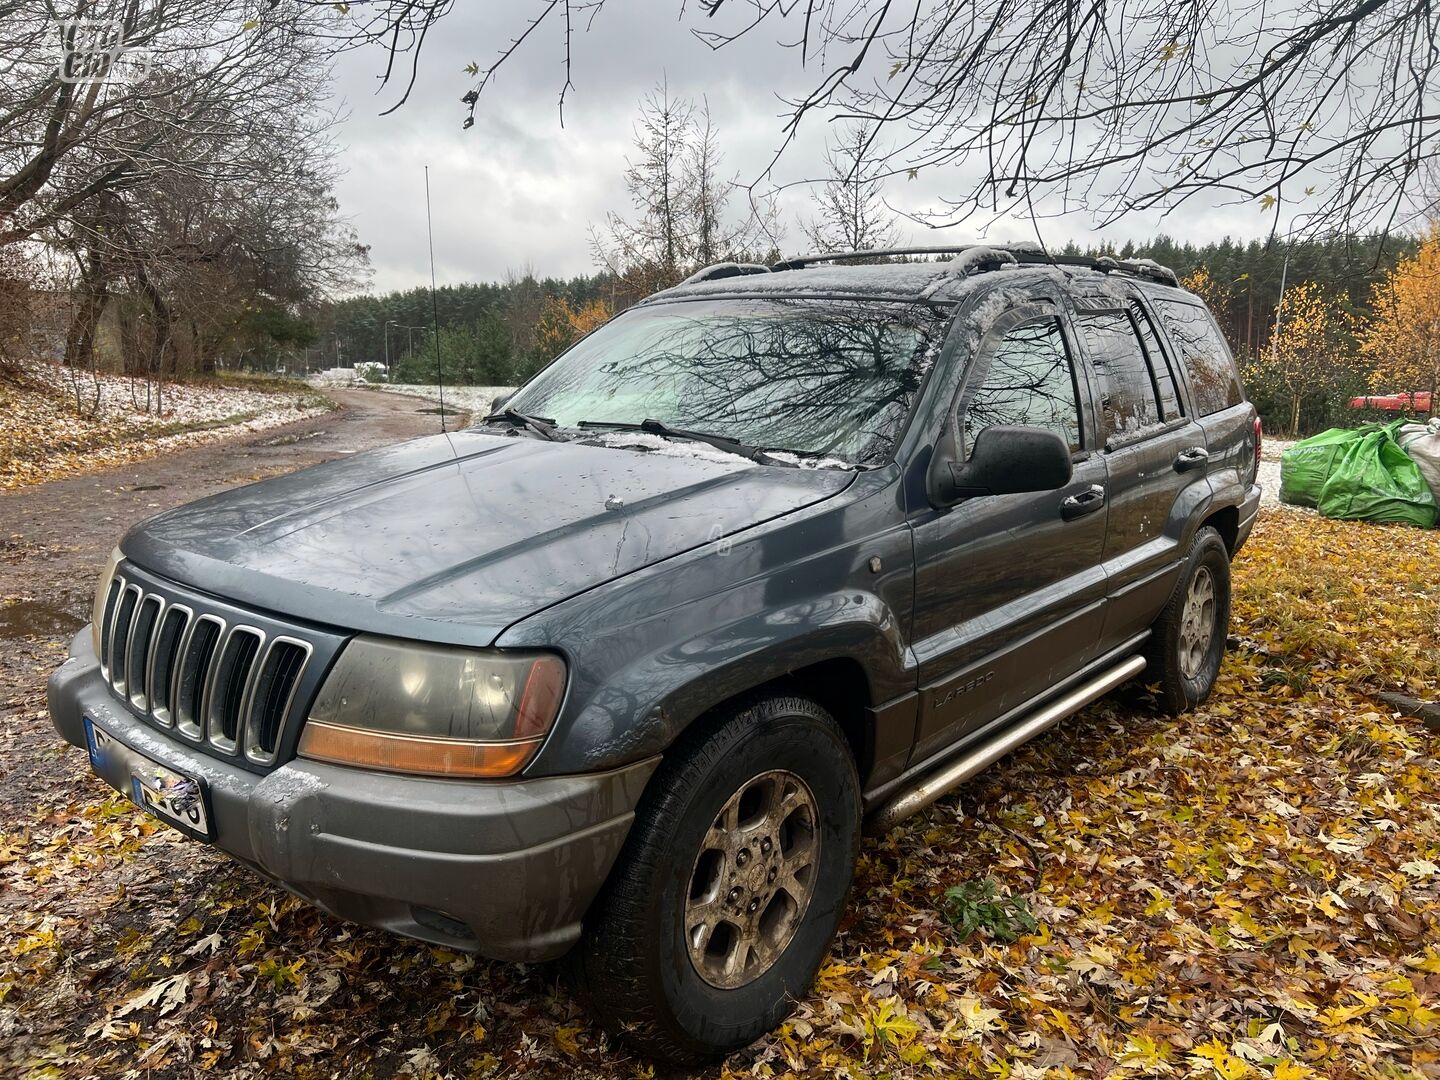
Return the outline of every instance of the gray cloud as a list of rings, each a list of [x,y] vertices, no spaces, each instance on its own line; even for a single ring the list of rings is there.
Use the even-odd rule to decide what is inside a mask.
[[[401,85],[375,93],[385,57],[376,49],[344,55],[336,66],[337,89],[351,110],[340,132],[347,175],[339,187],[340,203],[372,250],[376,292],[428,283],[423,170],[430,165],[437,273],[440,283],[501,278],[510,270],[531,269],[539,276],[568,276],[594,272],[587,231],[610,211],[629,210],[621,178],[639,98],[663,78],[674,94],[709,100],[729,169],[746,181],[757,179],[783,138],[784,96],[799,94],[816,75],[800,68],[797,54],[763,31],[716,52],[694,38],[686,21],[612,3],[600,12],[588,34],[577,35],[573,79],[562,128],[556,102],[564,78],[559,26],[545,27],[504,67],[481,101],[473,128],[461,130],[466,63],[485,63],[508,41],[529,9],[512,5],[476,5],[453,12],[428,39],[410,101],[388,117],[377,114],[397,100]],[[1100,234],[1086,215],[1045,216],[1040,225],[1047,244],[1147,238],[1162,230],[1191,241],[1263,235],[1270,222],[1252,206],[1203,206],[1194,202],[1168,216],[1135,217]],[[990,223],[978,219],[940,232],[905,223],[900,231],[907,242],[963,243],[983,234],[994,241],[1035,237],[1030,222],[1006,218]],[[891,205],[913,213],[936,208],[947,192],[967,189],[962,173],[939,171],[912,181],[896,177],[886,188]],[[811,117],[771,179],[788,184],[820,172],[826,136],[824,119]],[[805,188],[789,186],[781,196],[787,249],[802,246],[796,218],[809,212]],[[1042,204],[1044,216],[1059,208]]]

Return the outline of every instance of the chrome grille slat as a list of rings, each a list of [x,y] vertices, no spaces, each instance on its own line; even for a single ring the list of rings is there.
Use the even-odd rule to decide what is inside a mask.
[[[159,723],[167,727],[173,724],[173,709],[179,652],[183,645],[193,612],[184,605],[172,603],[167,605],[157,626],[155,644],[149,663],[147,674],[150,715]]]
[[[131,703],[144,712],[149,710],[149,668],[164,602],[161,597],[151,594],[142,596],[136,606],[127,652],[126,677],[126,690]]]
[[[225,621],[217,616],[206,614],[194,619],[180,658],[177,690],[175,702],[177,730],[194,741],[202,741],[211,685],[214,673],[213,664],[216,652],[224,637]]]
[[[117,598],[124,585],[124,580],[118,576],[113,576],[107,588],[107,599],[102,612],[99,657],[102,673],[108,681],[110,670],[110,655],[113,636],[113,625],[118,609]]]
[[[111,632],[111,649],[109,669],[111,687],[124,698],[126,693],[125,682],[129,646],[135,610],[141,591],[137,585],[128,584],[120,591],[114,623]]]
[[[205,713],[206,737],[212,745],[227,753],[233,753],[242,740],[242,727],[255,673],[255,662],[264,643],[265,635],[257,629],[245,626],[236,626],[231,628],[217,648],[213,662]]]
[[[314,650],[308,641],[282,635],[271,639],[260,662],[255,666],[256,676],[245,715],[244,728],[246,733],[245,756],[254,763],[264,765],[274,762],[284,719],[290,715],[297,692]]]
[[[234,610],[196,596],[193,600],[165,582],[151,583],[149,575],[126,565],[106,586],[106,599],[100,615],[100,660],[102,673],[116,697],[157,727],[168,728],[205,752],[232,758],[253,769],[274,766],[282,747],[293,747],[293,727],[300,722],[298,697],[303,683],[312,695],[317,676],[311,669],[317,643],[285,631],[285,626],[257,614],[254,625],[241,612],[228,618],[219,612]],[[333,656],[342,639],[316,631],[327,656]]]

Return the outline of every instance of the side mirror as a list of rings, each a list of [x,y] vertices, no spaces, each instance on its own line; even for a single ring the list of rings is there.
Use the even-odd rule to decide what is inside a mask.
[[[947,432],[936,447],[927,477],[930,499],[936,507],[950,506],[967,497],[1057,490],[1071,480],[1072,466],[1069,448],[1059,435],[1047,429],[1029,426],[996,425],[981,429],[968,460],[960,462],[952,424],[947,426]]]
[[[491,400],[488,410],[488,414],[494,414],[501,410],[513,397],[515,392],[512,391],[507,393],[498,395]]]

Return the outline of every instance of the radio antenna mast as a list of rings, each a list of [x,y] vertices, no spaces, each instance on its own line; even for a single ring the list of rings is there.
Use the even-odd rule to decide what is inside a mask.
[[[435,348],[438,393],[440,408],[440,421],[443,434],[447,431],[445,407],[443,393],[443,370],[441,362],[441,352],[439,338],[438,303],[436,291],[435,265],[433,246],[433,230],[431,222],[431,208],[428,163],[424,168],[427,218],[427,235],[429,250],[431,279],[433,333]]]

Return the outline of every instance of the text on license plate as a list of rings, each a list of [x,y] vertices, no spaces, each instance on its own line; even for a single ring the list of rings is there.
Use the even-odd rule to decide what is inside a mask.
[[[92,764],[99,766],[99,759],[116,747],[130,765],[130,795],[139,806],[170,824],[208,839],[210,830],[204,789],[200,781],[176,772],[121,743],[100,726],[86,718],[86,727]]]

